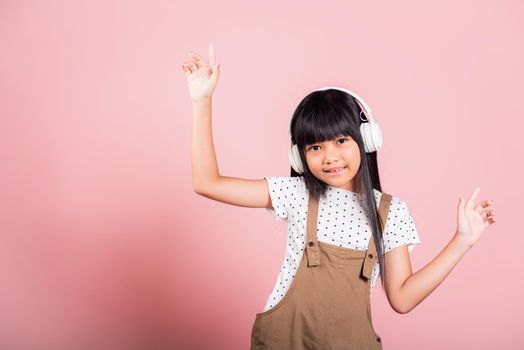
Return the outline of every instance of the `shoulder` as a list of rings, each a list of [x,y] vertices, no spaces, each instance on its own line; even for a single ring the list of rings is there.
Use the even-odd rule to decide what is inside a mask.
[[[291,177],[293,176],[267,176],[263,178],[265,178],[268,184],[270,191],[291,192],[302,192],[306,188],[305,185],[304,178],[301,176]]]
[[[299,208],[303,206],[303,202],[308,198],[304,180],[301,176],[294,177],[288,176],[268,176],[263,178],[267,179],[269,193],[271,198],[272,205],[274,209],[266,208],[274,215],[276,219],[285,219],[294,213]]]
[[[394,213],[396,211],[400,212],[401,211],[406,207],[407,207],[406,202],[401,198],[395,195],[386,192],[382,192],[376,189],[374,189],[375,199],[376,199],[377,207],[379,206],[382,198],[382,195],[385,194],[389,195],[391,197],[389,211],[390,213]]]
[[[405,200],[397,196],[391,195],[391,201],[387,217],[384,233],[384,239],[385,251],[386,253],[398,246],[408,244],[408,251],[410,252],[421,242],[416,225]],[[380,191],[375,191],[378,198],[377,202],[379,202],[382,194]]]

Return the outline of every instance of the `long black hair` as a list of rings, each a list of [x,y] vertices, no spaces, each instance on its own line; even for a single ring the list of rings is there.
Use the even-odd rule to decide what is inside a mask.
[[[309,93],[298,105],[293,115],[290,126],[291,143],[297,144],[300,156],[304,169],[304,174],[299,174],[291,167],[291,176],[303,176],[307,190],[313,198],[325,198],[328,185],[314,176],[308,168],[304,151],[305,145],[321,142],[334,139],[340,135],[350,136],[358,144],[361,158],[360,166],[354,179],[354,189],[369,221],[377,251],[380,270],[381,284],[384,289],[385,283],[385,270],[384,247],[381,222],[378,212],[374,193],[374,189],[382,192],[378,170],[377,157],[377,152],[365,153],[362,136],[360,130],[361,121],[360,116],[361,108],[353,96],[343,91],[335,89],[328,89]]]

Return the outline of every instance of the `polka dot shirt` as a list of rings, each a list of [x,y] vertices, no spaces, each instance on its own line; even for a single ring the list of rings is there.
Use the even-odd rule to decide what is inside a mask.
[[[307,211],[309,196],[303,177],[266,177],[272,202],[273,209],[266,208],[276,220],[287,220],[287,244],[283,263],[273,290],[266,303],[264,311],[268,310],[281,300],[289,288],[297,271],[304,252],[307,234],[306,229]],[[318,210],[317,240],[342,247],[362,250],[366,250],[372,233],[366,219],[366,214],[357,201],[356,193],[329,185],[325,200],[320,198]],[[421,242],[416,227],[405,202],[396,197],[392,196],[388,217],[383,235],[386,253],[396,247],[407,244],[410,252]],[[372,274],[370,292],[375,285],[379,275],[379,265],[377,261]],[[375,197],[378,209],[382,193],[374,188]]]

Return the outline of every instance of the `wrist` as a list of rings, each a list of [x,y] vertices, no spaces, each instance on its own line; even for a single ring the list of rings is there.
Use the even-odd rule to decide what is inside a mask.
[[[212,98],[210,97],[212,96],[206,96],[208,97],[204,97],[193,99],[191,101],[193,105],[205,105],[211,103]]]
[[[455,245],[462,253],[466,253],[472,246],[469,244],[461,233],[457,231],[452,239],[452,241]]]

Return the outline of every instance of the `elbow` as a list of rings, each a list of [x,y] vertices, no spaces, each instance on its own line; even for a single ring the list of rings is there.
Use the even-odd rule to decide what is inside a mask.
[[[202,191],[200,190],[201,189],[195,186],[193,186],[193,192],[200,195],[202,194]]]
[[[389,299],[390,306],[391,306],[394,311],[400,314],[405,314],[410,312],[413,308],[411,307],[401,300],[395,299]]]
[[[205,193],[205,186],[203,186],[202,182],[198,181],[193,181],[192,184],[193,192],[199,195],[204,195]]]
[[[211,187],[203,187],[199,186],[201,187],[193,187],[194,194],[195,193],[199,195],[210,199],[214,199],[216,198],[212,190],[211,191]]]
[[[203,187],[201,186],[200,186],[193,184],[193,192],[199,195],[204,196],[205,196],[205,192],[206,193]]]
[[[409,278],[395,288],[389,288],[387,291],[387,297],[390,305],[394,311],[400,314],[406,314],[413,310],[418,304],[409,292],[409,291],[405,289],[405,284]]]
[[[412,311],[418,304],[411,305],[404,302],[405,303],[399,302],[396,303],[391,305],[395,312],[399,313],[400,314],[406,314]]]
[[[197,187],[193,187],[193,192],[201,196],[206,196],[206,192],[202,189]]]
[[[398,313],[401,314],[405,314],[412,310],[410,309],[405,307],[393,306],[392,305],[393,310]]]
[[[203,196],[208,197],[210,193],[213,193],[212,190],[214,187],[215,181],[210,181],[206,179],[203,180],[199,179],[193,179],[192,184],[193,192],[199,195]]]

